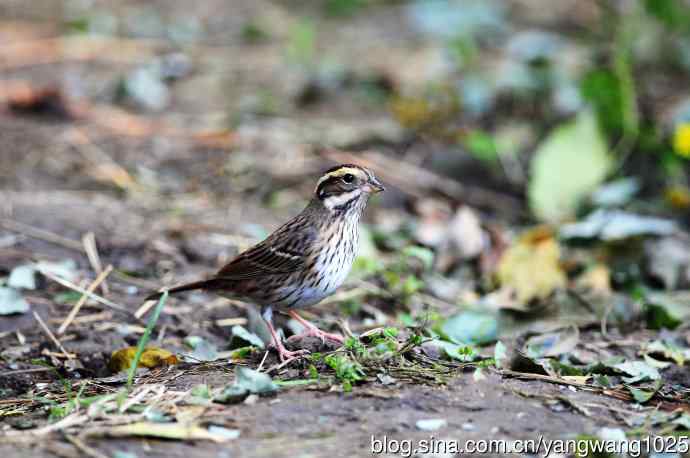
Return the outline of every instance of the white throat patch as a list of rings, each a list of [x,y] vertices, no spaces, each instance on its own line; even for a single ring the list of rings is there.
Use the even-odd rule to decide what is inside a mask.
[[[341,194],[328,197],[323,201],[325,206],[330,210],[332,210],[350,201],[351,200],[360,196],[362,192],[359,188],[354,190]]]

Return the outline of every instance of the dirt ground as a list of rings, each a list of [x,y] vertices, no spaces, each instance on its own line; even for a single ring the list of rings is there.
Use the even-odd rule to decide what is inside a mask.
[[[562,438],[566,431],[593,432],[602,427],[612,427],[622,424],[615,419],[629,408],[624,402],[554,385],[507,379],[492,374],[480,384],[472,380],[470,372],[459,376],[445,387],[404,386],[400,389],[364,388],[349,394],[330,393],[317,390],[292,389],[272,399],[261,399],[256,404],[214,408],[211,416],[241,430],[240,439],[226,444],[215,444],[201,441],[189,443],[149,440],[109,440],[87,439],[87,444],[110,456],[116,451],[127,451],[138,456],[167,457],[190,456],[211,457],[334,456],[338,457],[369,456],[372,448],[372,437],[417,441],[433,437],[439,440],[459,441],[484,439],[529,440],[542,436],[546,439]],[[40,441],[32,444],[16,444],[0,446],[5,456],[23,456],[30,451],[31,456],[82,456],[69,444],[53,441]],[[447,418],[448,426],[435,432],[422,432],[414,426],[417,420]],[[573,410],[572,405],[581,406],[594,417],[589,418]],[[555,396],[565,398],[571,405],[561,401],[543,402]],[[220,379],[219,375],[210,375],[208,379]]]

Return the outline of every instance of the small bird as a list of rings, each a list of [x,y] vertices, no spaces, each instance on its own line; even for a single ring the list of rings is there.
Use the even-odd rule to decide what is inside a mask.
[[[268,327],[281,362],[287,362],[306,354],[306,350],[288,351],[282,343],[272,323],[272,314],[274,309],[287,314],[303,325],[305,329],[303,336],[314,336],[342,343],[344,339],[339,335],[324,332],[297,314],[296,310],[314,305],[331,295],[343,283],[351,268],[358,249],[359,231],[359,221],[371,194],[383,191],[384,187],[369,169],[353,164],[343,164],[327,170],[318,181],[312,198],[302,212],[280,227],[263,241],[241,253],[227,264],[212,278],[167,289],[169,294],[198,289],[210,291],[222,296],[256,304],[262,307],[262,316]],[[160,292],[147,296],[147,300],[157,299],[163,294]]]

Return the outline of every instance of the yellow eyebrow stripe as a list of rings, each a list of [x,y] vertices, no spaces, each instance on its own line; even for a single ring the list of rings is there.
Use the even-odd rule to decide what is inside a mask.
[[[336,170],[325,175],[318,181],[317,185],[317,189],[320,184],[326,180],[330,178],[343,176],[349,173],[357,176],[361,176],[362,170],[350,167],[343,167]]]

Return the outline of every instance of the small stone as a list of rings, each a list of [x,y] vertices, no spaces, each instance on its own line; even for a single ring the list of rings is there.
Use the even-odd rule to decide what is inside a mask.
[[[415,423],[418,430],[425,431],[436,431],[447,426],[447,420],[443,419],[425,419],[423,420],[419,420]]]

